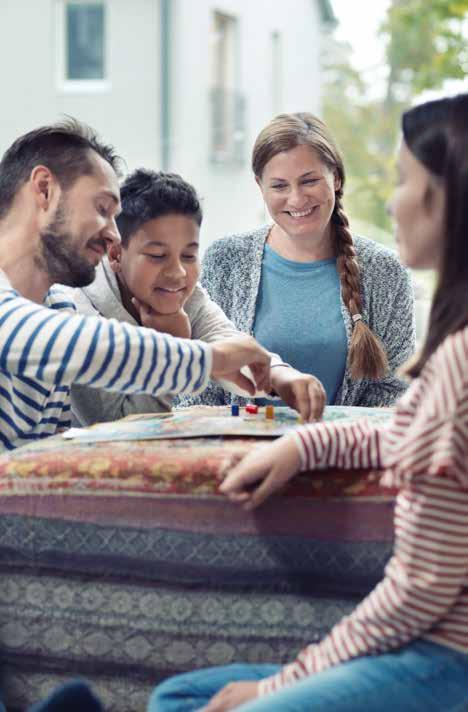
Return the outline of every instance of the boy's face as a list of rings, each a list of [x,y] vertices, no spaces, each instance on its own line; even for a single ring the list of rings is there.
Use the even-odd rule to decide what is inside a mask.
[[[157,313],[166,315],[179,312],[192,293],[198,280],[200,271],[199,254],[199,227],[193,218],[184,215],[170,214],[146,222],[131,236],[127,246],[113,245],[109,253],[111,266],[132,295],[149,306]]]

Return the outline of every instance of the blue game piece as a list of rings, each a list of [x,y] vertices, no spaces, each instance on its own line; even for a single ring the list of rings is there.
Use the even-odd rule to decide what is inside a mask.
[[[239,405],[235,404],[234,403],[231,407],[231,416],[239,416]]]

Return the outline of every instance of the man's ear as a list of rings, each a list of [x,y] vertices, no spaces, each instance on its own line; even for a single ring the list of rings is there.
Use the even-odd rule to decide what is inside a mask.
[[[35,203],[40,210],[47,212],[58,203],[61,190],[59,185],[56,179],[50,170],[46,166],[38,165],[32,170],[29,181]]]
[[[122,248],[121,244],[114,241],[107,246],[107,252],[109,263],[113,271],[116,273],[120,272],[121,268],[121,262]]]

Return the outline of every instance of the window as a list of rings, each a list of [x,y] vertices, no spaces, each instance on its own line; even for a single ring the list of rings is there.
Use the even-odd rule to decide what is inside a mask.
[[[106,3],[102,1],[92,2],[85,0],[59,0],[58,7],[58,16],[59,42],[58,50],[59,84],[66,89],[84,89],[101,88],[106,85],[107,76],[106,57],[106,48],[107,44],[106,31],[107,20]]]
[[[66,66],[67,78],[71,80],[104,79],[105,75],[104,56],[104,44],[105,40],[104,25],[104,17],[105,7],[100,3],[81,3],[69,2],[66,8],[66,28],[67,62]]]
[[[238,22],[235,18],[215,10],[213,14],[212,31],[212,85],[211,95],[212,147],[212,160],[216,163],[239,163],[243,161],[244,153],[245,100],[238,87],[238,70],[239,66],[238,45]]]

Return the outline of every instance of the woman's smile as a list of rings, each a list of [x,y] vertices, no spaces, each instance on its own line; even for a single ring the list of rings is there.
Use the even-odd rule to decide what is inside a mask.
[[[320,206],[318,204],[311,207],[301,211],[297,211],[291,210],[285,211],[289,216],[296,220],[307,218],[315,214]]]

